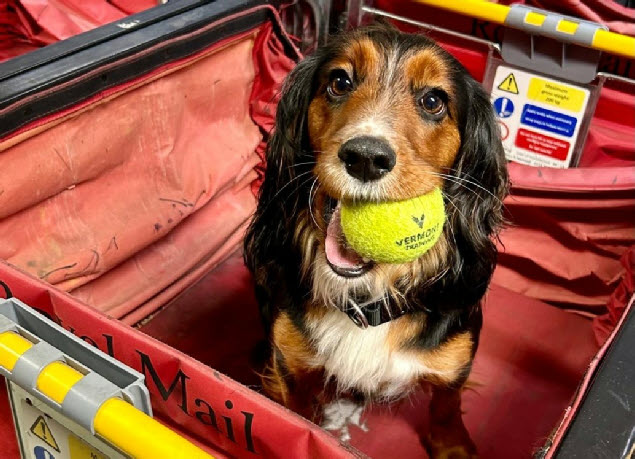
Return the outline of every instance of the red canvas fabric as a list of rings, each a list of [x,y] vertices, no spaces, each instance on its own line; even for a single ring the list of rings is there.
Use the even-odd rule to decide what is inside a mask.
[[[625,252],[620,260],[624,270],[619,284],[609,298],[607,305],[608,312],[598,317],[594,318],[593,325],[595,336],[598,343],[603,344],[605,343],[624,315],[627,306],[631,298],[635,296],[635,245]]]
[[[294,63],[283,52],[270,24],[260,32],[253,31],[219,44],[210,50],[105,93],[68,111],[60,124],[58,114],[29,126],[0,144],[0,160],[5,166],[1,175],[14,177],[1,195],[0,257],[131,325],[157,309],[228,255],[239,243],[256,201],[250,187],[258,176],[254,169],[263,159],[256,153],[264,148],[263,139],[272,124],[279,85]]]
[[[573,169],[565,171],[510,164],[510,171],[514,185],[511,195],[505,202],[510,222],[509,227],[502,233],[498,268],[494,278],[496,282],[520,293],[565,307],[583,310],[594,313],[603,313],[609,297],[616,287],[624,269],[619,260],[635,242],[635,220],[627,217],[635,212],[632,168],[605,168]]]

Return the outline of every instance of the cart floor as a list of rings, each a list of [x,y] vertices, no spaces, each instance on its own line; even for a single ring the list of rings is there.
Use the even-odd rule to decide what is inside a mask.
[[[484,307],[484,327],[471,378],[473,387],[465,392],[463,406],[466,424],[479,448],[482,457],[493,458],[530,457],[530,453],[541,446],[562,415],[590,361],[598,350],[589,319],[561,310],[494,285],[491,289]],[[258,385],[258,379],[250,368],[249,356],[262,336],[256,303],[252,292],[250,277],[239,254],[235,254],[142,325],[142,331],[184,352],[247,385]],[[387,407],[377,407],[366,410],[361,420],[367,431],[355,426],[350,427],[351,443],[371,457],[420,457],[424,454],[417,435],[426,430],[427,394],[422,389],[407,399]]]

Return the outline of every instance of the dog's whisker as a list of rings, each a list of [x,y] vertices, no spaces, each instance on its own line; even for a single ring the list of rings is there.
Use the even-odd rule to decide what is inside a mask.
[[[296,191],[297,190],[303,187],[309,183],[313,180],[314,180],[314,177],[309,177],[309,178],[305,180],[296,187]],[[298,206],[300,205],[300,201],[297,200],[294,202],[293,213],[297,213],[298,211]],[[289,199],[290,197],[286,198]]]
[[[501,199],[477,181],[469,180],[463,177],[455,176],[447,174],[439,173],[434,173],[434,174],[446,179],[453,181],[458,184],[461,182],[465,182],[475,186],[488,194],[492,197],[502,205],[505,206]]]
[[[311,186],[311,188],[309,192],[309,209],[310,215],[316,227],[321,230],[324,231],[320,226],[317,221],[314,214],[313,209],[313,200],[315,195],[319,189],[318,179],[316,178],[315,178]],[[314,188],[316,184],[318,184],[317,189],[316,187],[314,192]]]
[[[312,173],[312,171],[306,171],[298,175],[293,178],[279,189],[275,194],[271,200],[272,201],[274,201],[280,194],[283,191],[290,185],[297,181],[298,180],[302,177],[308,174]]]
[[[310,161],[308,162],[302,162],[293,164],[287,167],[289,168],[289,169],[301,166],[308,165],[313,165],[317,164],[316,161]]]

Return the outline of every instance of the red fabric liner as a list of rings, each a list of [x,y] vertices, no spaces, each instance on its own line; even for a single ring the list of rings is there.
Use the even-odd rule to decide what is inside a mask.
[[[618,262],[623,253],[635,244],[635,232],[632,219],[626,217],[633,214],[635,202],[632,192],[578,193],[573,192],[533,193],[516,191],[505,202],[511,224],[502,234],[498,266],[493,281],[520,293],[567,307],[595,313],[604,313],[609,296],[615,290],[624,267]]]
[[[625,316],[625,310],[629,301],[635,294],[635,246],[625,252],[620,260],[624,270],[620,283],[610,297],[607,305],[608,313],[594,318],[593,326],[597,342],[603,344],[608,339],[612,332],[617,326],[621,318]]]
[[[6,385],[1,376],[0,379],[0,450],[6,459],[19,459],[20,457],[19,449],[14,428]]]
[[[13,295],[51,317],[63,327],[138,371],[144,371],[142,364],[146,355],[146,385],[150,391],[155,417],[168,425],[178,433],[196,442],[204,449],[217,457],[251,457],[250,448],[263,457],[314,457],[335,458],[350,457],[355,454],[321,429],[217,371],[170,347],[140,332],[107,317],[58,290],[4,263],[0,263],[0,279],[10,288]],[[12,437],[12,418],[0,398],[0,408],[4,408],[0,416],[0,431],[5,442]],[[229,439],[225,417],[231,420],[235,440]],[[245,420],[253,414],[251,431],[247,426]],[[3,450],[3,458],[9,457],[4,451],[16,451],[15,446]],[[176,381],[173,392],[169,393],[172,381]],[[249,446],[249,438],[253,439],[253,446]],[[165,399],[160,393],[167,390]]]
[[[270,23],[258,33],[255,45],[242,39],[254,34],[253,30],[213,46],[221,51],[212,55],[209,49],[120,86],[108,90],[69,109],[33,123],[3,141],[10,148],[2,154],[5,174],[23,179],[10,181],[2,196],[5,219],[0,228],[5,230],[0,252],[5,259],[73,293],[77,297],[129,324],[142,320],[222,260],[240,242],[247,220],[256,205],[252,194],[247,191],[257,175],[252,170],[261,159],[254,152],[261,138],[247,111],[259,122],[262,137],[271,124],[279,85],[294,63],[285,55]],[[42,161],[37,156],[52,148],[69,158],[47,162],[26,176],[17,172]],[[106,214],[90,210],[103,207],[89,200],[100,199],[105,193],[113,203]],[[135,142],[127,136],[116,136],[112,142],[104,137],[119,123],[123,123],[117,132],[135,132]],[[42,250],[40,244],[51,244],[50,233],[58,235],[56,250]],[[110,148],[109,163],[104,165],[103,154],[92,146],[96,144]],[[41,223],[49,229],[15,232],[13,227],[32,227]],[[106,121],[106,115],[126,112],[129,118]],[[230,106],[240,100],[234,110],[208,110],[208,106]],[[32,213],[58,216],[54,219],[33,218]],[[41,242],[33,241],[29,235],[48,235]],[[39,193],[23,192],[37,182]],[[146,114],[136,113],[149,103],[152,110]],[[162,154],[155,153],[152,139],[163,139],[156,146]],[[92,138],[84,145],[84,133],[90,131]],[[130,225],[127,215],[135,214],[135,225]],[[82,228],[83,237],[72,236],[77,228]],[[126,187],[111,187],[113,183],[126,183]],[[255,76],[252,61],[259,66]],[[143,169],[134,165],[143,160]],[[156,197],[173,199],[159,202]],[[69,226],[66,221],[80,222]],[[70,162],[76,168],[68,171]],[[55,124],[63,116],[64,123]]]

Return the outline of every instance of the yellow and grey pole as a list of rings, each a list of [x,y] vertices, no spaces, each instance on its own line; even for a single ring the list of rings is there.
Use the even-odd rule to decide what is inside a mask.
[[[75,397],[84,400],[91,397],[90,387],[96,388],[95,394],[108,394],[108,381],[60,352],[50,352],[53,343],[46,343],[2,314],[6,309],[27,307],[15,299],[0,302],[0,374],[4,374],[12,384],[16,384],[33,396],[41,398],[49,408],[59,408],[64,416],[73,418],[73,412],[77,413],[75,421],[86,428],[84,435],[89,432],[114,447],[116,451],[123,453],[120,457],[185,459],[212,458],[209,454],[155,420],[148,414],[124,399],[122,391],[116,390],[112,393],[118,395],[102,397],[95,395],[97,402],[86,409],[69,407],[69,400]],[[38,427],[36,422],[30,431],[44,441],[42,448],[50,446],[58,453],[65,447],[59,439],[60,435],[50,425],[53,421],[42,418],[45,424]],[[66,343],[77,343],[82,352],[99,352],[81,344],[82,342],[72,335],[64,336]],[[22,439],[23,456],[38,458],[38,446],[26,450]],[[95,453],[84,457],[110,457],[97,447]],[[55,333],[69,333],[51,322]],[[25,382],[30,378],[34,383],[30,389]],[[71,444],[69,457],[73,458],[73,448]],[[132,369],[128,369],[131,373],[144,378]],[[40,457],[57,457],[50,453]],[[71,425],[62,421],[56,425]],[[37,320],[47,321],[43,316]],[[31,370],[32,376],[25,376]],[[32,374],[35,368],[38,374]],[[137,386],[135,393],[140,393]],[[86,420],[87,413],[91,419]],[[84,447],[90,449],[90,444]],[[105,355],[99,357],[110,358]]]
[[[512,20],[519,5],[506,6],[483,0],[414,0],[417,2],[471,17],[528,31],[534,30],[539,31],[547,19],[552,13],[535,9],[523,8],[523,17],[521,22]],[[593,36],[588,39],[579,40],[571,39],[573,43],[628,58],[635,58],[635,38],[601,29],[594,30]],[[556,32],[561,34],[559,38],[569,36],[574,37],[583,21],[578,21],[573,18],[562,17],[557,21]]]

